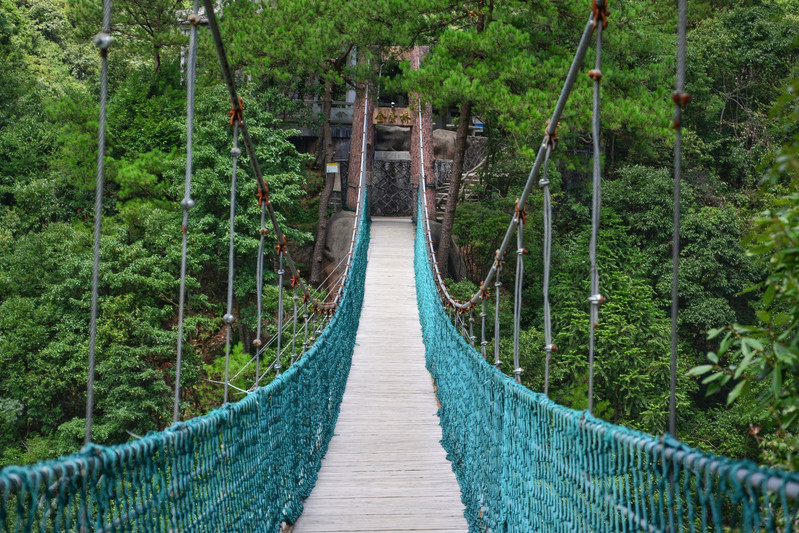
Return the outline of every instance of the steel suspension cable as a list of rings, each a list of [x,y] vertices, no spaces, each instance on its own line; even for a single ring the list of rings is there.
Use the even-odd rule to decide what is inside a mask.
[[[220,65],[221,70],[230,98],[233,116],[238,118],[242,138],[257,185],[259,193],[265,203],[278,246],[285,247],[287,242],[285,235],[280,225],[269,197],[269,190],[264,178],[252,139],[249,133],[247,123],[243,118],[243,104],[237,90],[231,67],[228,61],[216,14],[213,0],[203,0],[210,29]],[[332,303],[319,302],[313,296],[310,290],[300,276],[299,271],[287,247],[284,251],[286,265],[291,276],[298,280],[298,286],[302,293],[319,309],[333,309],[338,305],[345,283],[338,288],[336,297]],[[357,216],[353,233],[356,234],[359,223]],[[345,272],[349,274],[349,260]],[[365,184],[362,168],[361,181]],[[360,205],[363,191],[358,196]],[[361,207],[357,207],[356,214],[360,212]]]
[[[191,196],[193,135],[197,46],[197,33],[200,20],[198,13],[199,7],[199,0],[194,0],[192,13],[189,19],[191,26],[190,31],[189,54],[187,68],[187,141],[186,169],[184,185],[184,196],[180,203],[183,210],[182,233],[182,246],[179,294],[178,328],[175,385],[175,391],[173,407],[173,422],[177,422],[179,418],[180,392],[183,346],[187,266],[188,244],[188,229],[189,211],[194,207],[195,203]]]
[[[595,13],[592,12],[587,21],[568,73],[545,132],[544,138],[540,146],[519,200],[518,207],[522,210],[526,205],[527,199],[538,177],[550,139],[555,138],[557,131],[557,125],[570,95],[590,42],[590,38],[596,28],[595,19]],[[442,295],[443,300],[450,306],[460,309],[464,309],[474,306],[480,298],[481,291],[477,291],[467,301],[458,301],[450,294],[439,273],[434,251],[429,243],[428,248],[435,275],[434,279]],[[516,226],[515,221],[511,220],[497,252],[497,259],[491,267],[486,275],[482,285],[486,287],[493,281],[498,271],[500,263],[515,233]],[[426,240],[430,241],[429,213],[423,209],[426,220]],[[426,190],[425,185],[420,183],[420,187]],[[596,2],[603,7],[605,2]]]
[[[671,319],[670,383],[669,408],[669,432],[676,437],[676,384],[677,350],[677,328],[679,304],[678,299],[678,289],[680,246],[680,209],[681,195],[680,191],[682,163],[682,136],[681,132],[682,108],[690,102],[690,95],[685,92],[685,78],[687,38],[687,9],[686,0],[678,0],[678,36],[676,74],[676,89],[672,97],[675,104],[675,112],[673,126],[675,130],[674,162],[673,223],[672,264]]]
[[[593,97],[593,117],[592,121],[593,153],[592,198],[592,211],[591,238],[589,248],[590,272],[590,294],[589,298],[590,308],[589,333],[588,409],[589,413],[593,412],[594,367],[595,353],[595,335],[598,324],[599,308],[605,298],[599,293],[599,279],[597,263],[597,241],[600,223],[601,209],[601,158],[600,135],[600,99],[602,31],[606,23],[597,16],[594,20],[596,28],[596,47],[595,66],[593,70],[589,71],[589,76],[594,80]],[[604,8],[604,0],[600,0],[595,3],[600,10]]]
[[[101,78],[100,105],[98,127],[98,145],[95,196],[92,279],[90,318],[90,332],[88,362],[86,417],[84,444],[90,444],[91,438],[94,403],[94,389],[96,358],[96,347],[99,293],[99,271],[101,240],[104,181],[104,161],[106,145],[106,130],[108,87],[108,49],[112,43],[111,30],[111,0],[103,0],[103,16],[102,31],[92,40],[99,50],[101,59]]]
[[[235,232],[237,173],[238,159],[241,153],[238,143],[239,133],[238,122],[234,116],[233,125],[233,148],[231,149],[232,163],[231,189],[230,196],[229,235],[228,287],[227,288],[227,303],[226,312],[222,319],[226,325],[225,381],[224,396],[223,404],[228,402],[229,370],[230,355],[232,336],[232,327],[235,320],[233,313],[233,298],[235,267],[235,250],[234,246]]]

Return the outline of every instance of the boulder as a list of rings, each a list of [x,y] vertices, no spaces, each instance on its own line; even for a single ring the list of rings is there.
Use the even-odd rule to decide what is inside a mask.
[[[322,266],[323,270],[323,279],[328,278],[324,288],[329,291],[335,290],[335,285],[344,271],[345,263],[342,259],[349,253],[355,216],[355,212],[342,210],[334,214],[328,221],[325,248],[323,254]]]
[[[444,129],[435,129],[433,132],[434,158],[437,160],[452,160],[454,157],[454,151],[456,132]]]

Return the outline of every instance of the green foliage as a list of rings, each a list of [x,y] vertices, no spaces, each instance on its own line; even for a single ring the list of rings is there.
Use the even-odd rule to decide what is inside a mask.
[[[783,431],[793,440],[799,428],[799,382],[797,378],[799,367],[799,286],[796,281],[799,273],[799,174],[796,161],[799,157],[799,140],[795,135],[791,142],[778,151],[772,169],[771,187],[782,185],[787,189],[787,194],[774,200],[773,205],[755,218],[755,226],[748,240],[748,253],[768,258],[769,273],[762,285],[762,301],[756,313],[757,322],[752,325],[734,324],[728,327],[711,330],[708,335],[709,340],[720,338],[717,350],[707,353],[708,364],[696,366],[691,371],[692,375],[707,375],[703,380],[709,394],[725,391],[728,404],[748,395],[752,389],[760,388],[759,402],[769,407]],[[794,448],[777,445],[772,439],[769,447],[772,458],[793,468],[799,467],[799,459]],[[799,115],[796,94],[799,82],[795,81],[790,86],[778,109],[794,122]]]

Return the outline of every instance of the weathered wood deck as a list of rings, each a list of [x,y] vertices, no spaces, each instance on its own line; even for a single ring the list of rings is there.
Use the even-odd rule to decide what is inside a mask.
[[[413,267],[413,228],[408,218],[375,218],[373,222],[363,308],[353,361],[335,433],[323,462],[317,485],[306,502],[304,512],[293,528],[293,533],[317,532],[387,532],[416,531],[447,533],[468,532],[457,482],[440,444],[441,431],[436,413],[437,404],[430,376],[425,367],[424,350],[416,303]]]

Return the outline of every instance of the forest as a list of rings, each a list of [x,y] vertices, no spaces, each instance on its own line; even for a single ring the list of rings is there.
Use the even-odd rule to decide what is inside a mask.
[[[690,0],[686,87],[693,100],[684,111],[677,437],[706,451],[792,469],[799,467],[799,47],[799,0]],[[277,210],[293,249],[311,250],[325,183],[323,165],[330,160],[330,101],[367,79],[388,93],[421,95],[437,113],[450,108],[461,122],[481,118],[488,154],[468,198],[457,203],[452,232],[469,268],[467,277],[450,283],[455,295],[471,295],[490,264],[528,173],[590,8],[590,2],[505,0],[299,0],[268,2],[225,0],[219,3],[221,29],[244,96],[245,114]],[[95,0],[0,0],[0,466],[38,461],[80,449],[84,435],[100,65],[92,39],[102,28],[101,3]],[[181,242],[182,198],[186,168],[186,21],[192,5],[184,0],[116,0],[113,15],[103,231],[94,441],[117,444],[171,423]],[[602,145],[603,188],[598,260],[604,304],[597,333],[595,416],[660,435],[667,426],[670,328],[674,72],[677,6],[634,0],[612,0],[603,48]],[[202,414],[221,404],[220,376],[224,361],[230,158],[229,102],[209,33],[200,27],[193,172],[196,206],[191,213],[187,320],[180,411],[184,419]],[[550,292],[555,340],[550,396],[574,409],[586,409],[591,179],[591,79],[581,74],[558,129],[559,143],[549,170],[554,205],[553,274]],[[236,252],[234,366],[243,364],[253,351],[259,216],[254,183],[245,158],[239,170]],[[544,345],[542,303],[542,196],[534,191],[528,209],[522,343],[524,385],[543,390]],[[402,60],[389,76],[380,72],[381,49],[431,46],[418,71]],[[277,305],[274,268],[265,269],[267,332],[274,336]],[[316,153],[308,153],[294,142],[301,126],[319,131]],[[501,294],[502,330],[510,331],[513,300],[509,281]],[[308,94],[324,104],[317,113],[302,104]],[[513,357],[510,337],[501,339],[503,360]],[[353,49],[371,62],[348,62]],[[589,49],[584,72],[592,67],[594,50]]]

